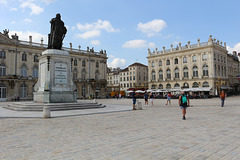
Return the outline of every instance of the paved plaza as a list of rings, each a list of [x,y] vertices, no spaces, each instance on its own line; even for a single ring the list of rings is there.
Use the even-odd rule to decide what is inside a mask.
[[[175,160],[189,160],[187,159],[200,160],[208,159],[211,160],[228,160],[232,159],[239,160],[240,156],[240,96],[227,97],[225,107],[220,107],[220,98],[190,100],[192,107],[187,108],[187,120],[183,121],[181,111],[177,105],[177,100],[172,100],[172,106],[165,106],[166,99],[158,99],[154,101],[154,106],[143,106],[143,110],[131,111],[131,99],[101,99],[97,101],[108,106],[102,109],[91,109],[68,111],[63,111],[51,112],[52,118],[43,120],[41,112],[18,112],[5,109],[1,107],[6,105],[10,102],[0,102],[0,159],[7,160],[57,160],[61,159],[68,160],[160,160],[164,159]]]

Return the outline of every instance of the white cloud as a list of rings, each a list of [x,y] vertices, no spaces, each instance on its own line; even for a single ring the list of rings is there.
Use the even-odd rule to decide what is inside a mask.
[[[48,5],[51,3],[55,2],[57,0],[41,0]]]
[[[147,34],[149,38],[150,37],[153,36],[157,34],[162,30],[167,27],[167,25],[165,21],[160,19],[157,19],[153,20],[149,22],[145,23],[141,23],[141,22],[138,24],[137,29],[138,30],[142,32]]]
[[[26,19],[23,21],[28,22],[32,22],[32,20],[30,19]]]
[[[81,31],[97,30],[104,30],[108,32],[119,32],[119,29],[115,29],[111,24],[109,21],[103,20],[97,20],[99,21],[89,24],[90,23],[83,24],[77,23],[77,28]]]
[[[97,37],[101,35],[101,31],[97,30],[93,30],[91,31],[87,31],[82,34],[78,34],[77,37],[85,39],[90,38]]]
[[[90,42],[92,43],[90,44],[95,45],[100,45],[100,41],[98,40],[94,40]]]
[[[7,5],[7,0],[0,0],[1,5],[2,4]]]
[[[19,9],[15,8],[11,8],[10,10],[13,11],[17,11]]]
[[[47,35],[45,35],[35,32],[28,31],[24,32],[20,31],[11,31],[10,30],[9,35],[14,35],[16,32],[19,37],[19,40],[29,41],[29,37],[31,34],[32,38],[32,41],[38,43],[40,43],[41,42],[41,38],[43,38],[44,42],[42,43],[45,43],[46,45],[47,41]]]
[[[11,21],[11,24],[16,24],[16,22],[15,21]]]
[[[230,46],[227,46],[227,49],[229,53],[233,53],[233,51],[236,51],[238,54],[240,51],[240,42],[235,45],[234,46],[232,49]]]
[[[21,3],[20,8],[30,8],[31,10],[31,14],[39,14],[43,12],[44,11],[43,8],[40,7],[33,3],[26,1],[28,2],[22,2],[22,5]]]
[[[127,48],[141,48],[148,47],[152,48],[156,47],[155,43],[151,42],[149,44],[146,40],[138,39],[137,40],[133,40],[127,41],[122,45],[122,47]]]
[[[112,60],[113,61],[108,63],[108,67],[117,68],[118,67],[122,68],[126,66],[126,60],[124,59],[119,58],[115,58]]]

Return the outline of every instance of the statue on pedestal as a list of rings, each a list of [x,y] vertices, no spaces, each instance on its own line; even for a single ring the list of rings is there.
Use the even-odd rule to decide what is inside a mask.
[[[62,47],[62,43],[65,36],[67,32],[67,30],[65,26],[64,27],[64,23],[61,19],[61,15],[59,14],[57,14],[55,18],[54,18],[50,21],[51,25],[51,31],[49,35],[48,33],[48,49],[60,49],[60,51]]]

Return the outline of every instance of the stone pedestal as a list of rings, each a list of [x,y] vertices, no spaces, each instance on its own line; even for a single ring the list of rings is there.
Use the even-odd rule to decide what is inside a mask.
[[[34,95],[34,102],[53,103],[70,103],[75,102],[77,101],[76,96],[76,87],[72,79],[72,64],[71,58],[69,54],[69,52],[60,50],[52,49],[48,49],[42,53],[42,55],[39,59],[39,74],[38,81],[35,85],[34,90],[35,90]]]
[[[50,107],[48,106],[44,106],[43,109],[43,118],[51,118],[50,109]]]
[[[137,101],[136,105],[137,103],[136,108],[138,110],[142,110],[142,102],[141,102],[137,100]]]

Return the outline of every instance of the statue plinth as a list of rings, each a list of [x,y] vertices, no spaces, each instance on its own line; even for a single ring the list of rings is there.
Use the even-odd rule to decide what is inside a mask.
[[[76,87],[72,79],[71,57],[69,56],[69,52],[61,50],[53,49],[49,49],[43,52],[41,57],[39,57],[39,74],[38,81],[35,86],[34,89],[35,90],[34,95],[34,101],[36,102],[51,103],[70,103],[75,102],[77,101],[76,96]]]

